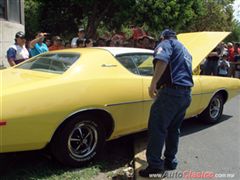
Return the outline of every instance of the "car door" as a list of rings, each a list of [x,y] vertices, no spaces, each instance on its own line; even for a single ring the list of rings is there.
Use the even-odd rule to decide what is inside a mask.
[[[143,105],[142,78],[139,74],[138,70],[136,66],[133,61],[134,54],[122,54],[115,57],[121,65],[124,70],[117,76],[120,76],[111,83],[114,88],[115,93],[115,97],[111,98],[112,100],[116,97],[117,101],[107,105],[107,109],[112,115],[115,121],[115,125],[114,136],[118,136],[138,131],[141,129],[141,123],[143,120]]]
[[[149,111],[152,103],[154,101],[149,97],[148,92],[148,88],[150,85],[153,73],[153,64],[152,66],[153,57],[151,53],[142,54],[142,53],[140,54],[135,54],[135,56],[133,58],[134,62],[136,65],[138,69],[139,74],[142,78],[142,82],[143,102],[143,111],[142,120],[140,121],[140,125],[141,129],[146,129],[149,115]]]

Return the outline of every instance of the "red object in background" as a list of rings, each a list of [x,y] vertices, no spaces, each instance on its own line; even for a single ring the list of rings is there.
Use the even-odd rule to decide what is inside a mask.
[[[4,126],[8,123],[6,121],[0,121],[0,126]]]
[[[234,62],[234,48],[232,47],[230,48],[228,48],[228,59],[230,62]]]
[[[133,33],[132,38],[135,40],[137,40],[145,36],[147,36],[146,32],[142,29],[139,27],[135,27],[133,28],[132,29]]]

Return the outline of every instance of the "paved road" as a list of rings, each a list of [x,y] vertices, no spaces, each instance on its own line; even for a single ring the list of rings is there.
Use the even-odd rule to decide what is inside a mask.
[[[235,177],[231,178],[215,178],[218,179],[224,179],[240,180],[240,97],[239,95],[225,104],[223,115],[220,123],[213,125],[205,125],[201,123],[195,119],[185,120],[182,127],[182,135],[180,139],[180,143],[178,155],[178,158],[180,162],[177,171],[172,171],[172,175],[186,171],[191,172],[189,171],[196,172],[208,171],[219,174],[229,174],[231,177],[232,173]],[[137,142],[138,150],[139,148],[136,160],[137,164],[137,170],[141,169],[141,168],[146,166],[145,159],[144,151],[146,143],[146,134],[140,134],[140,141]],[[178,178],[164,178],[167,179],[180,179]],[[137,180],[142,179],[137,176]]]

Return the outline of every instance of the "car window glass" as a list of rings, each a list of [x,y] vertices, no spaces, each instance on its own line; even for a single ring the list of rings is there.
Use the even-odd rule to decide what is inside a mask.
[[[80,55],[79,54],[55,53],[53,54],[44,54],[34,57],[29,60],[18,66],[15,68],[27,69],[31,70],[47,72],[54,73],[62,74],[63,73],[78,59],[79,59]]]
[[[132,56],[133,55],[120,55],[122,56],[118,56],[116,57],[119,62],[127,69],[131,72],[135,74],[139,74],[137,67],[134,62]]]
[[[133,60],[137,67],[138,67],[138,71],[140,75],[147,76],[152,76],[153,74],[153,56],[150,54],[141,54],[139,55],[135,55],[133,56]]]

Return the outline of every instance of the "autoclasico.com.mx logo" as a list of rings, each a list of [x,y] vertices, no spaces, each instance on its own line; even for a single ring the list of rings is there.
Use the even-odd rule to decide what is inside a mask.
[[[235,174],[227,173],[217,173],[210,171],[197,171],[187,170],[185,171],[181,171],[173,172],[167,171],[163,174],[150,174],[149,177],[152,178],[168,178],[185,179],[210,179],[219,178],[230,179],[235,177]]]

